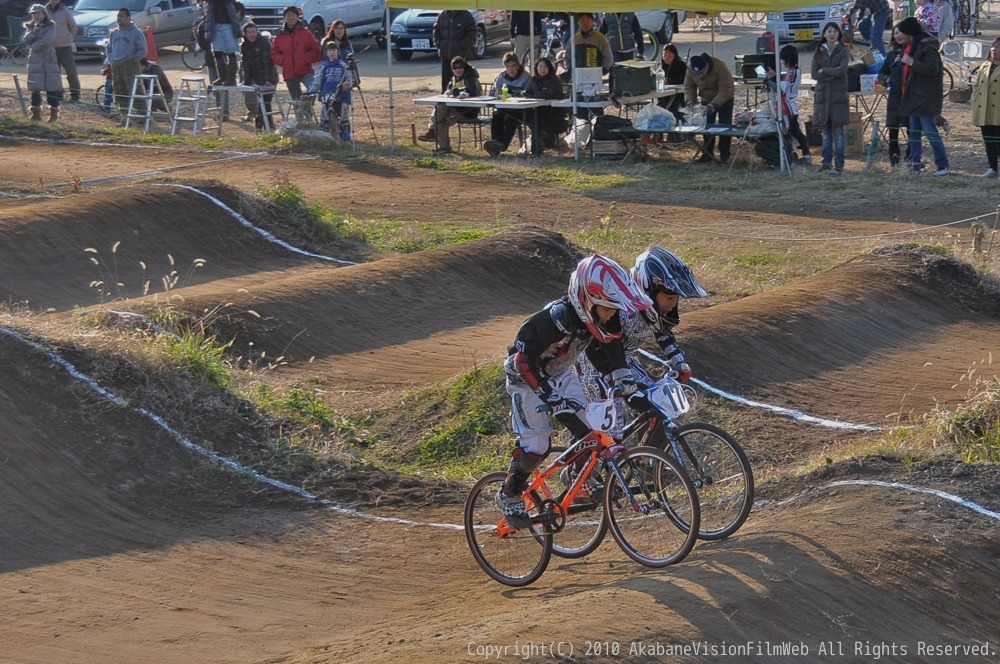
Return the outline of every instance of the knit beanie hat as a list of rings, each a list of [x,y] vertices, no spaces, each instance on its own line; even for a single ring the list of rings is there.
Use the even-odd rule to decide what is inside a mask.
[[[918,20],[914,17],[907,17],[899,22],[897,26],[898,30],[903,34],[910,36],[916,36],[923,31],[922,27]]]
[[[709,60],[703,55],[695,55],[690,58],[689,64],[692,70],[696,73],[702,73],[708,68]]]

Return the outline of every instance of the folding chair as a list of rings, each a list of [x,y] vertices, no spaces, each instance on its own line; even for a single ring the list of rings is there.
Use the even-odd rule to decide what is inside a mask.
[[[24,25],[31,17],[19,17],[7,16],[8,38],[0,38],[0,45],[4,46],[0,54],[0,64],[6,64],[21,65],[26,64],[28,53],[28,49],[20,43],[25,31]]]

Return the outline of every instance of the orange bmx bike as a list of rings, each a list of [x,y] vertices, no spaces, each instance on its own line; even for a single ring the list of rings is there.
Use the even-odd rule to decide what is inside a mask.
[[[478,564],[493,579],[508,586],[521,587],[533,583],[544,573],[553,553],[569,558],[583,557],[597,548],[608,529],[619,546],[633,560],[649,567],[663,567],[680,562],[691,550],[699,533],[700,509],[696,489],[684,470],[663,451],[650,447],[627,448],[603,431],[597,430],[561,451],[549,465],[533,474],[522,497],[533,524],[519,530],[509,525],[494,501],[506,478],[505,472],[494,472],[480,479],[470,492],[465,505],[464,524],[468,544]],[[613,401],[592,403],[587,409],[604,408],[608,419],[615,417]],[[596,418],[587,416],[592,426]]]

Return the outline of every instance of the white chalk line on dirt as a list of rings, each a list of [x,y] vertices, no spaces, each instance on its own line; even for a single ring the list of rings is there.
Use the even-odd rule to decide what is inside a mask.
[[[243,216],[217,198],[192,186],[173,183],[168,184],[158,184],[154,186],[175,187],[190,190],[206,198],[232,216],[242,225],[255,232],[268,241],[295,253],[316,259],[348,265],[354,265],[354,262],[335,258],[329,256],[313,253],[296,247],[278,238],[269,232],[254,225]]]
[[[231,470],[248,475],[262,483],[293,494],[309,502],[314,502],[342,514],[379,522],[415,527],[428,527],[452,530],[464,530],[464,525],[433,522],[420,522],[394,517],[381,516],[342,506],[327,499],[323,499],[301,488],[262,474],[247,467],[232,459],[214,452],[192,441],[172,428],[159,416],[146,409],[132,406],[101,386],[93,379],[77,369],[73,364],[55,352],[7,327],[0,325],[0,331],[38,351],[43,353],[73,377],[81,381],[103,398],[120,407],[128,409],[150,420],[177,442],[187,449]],[[831,482],[826,488],[850,485],[866,485],[900,489],[931,494],[973,510],[985,516],[1000,520],[1000,513],[994,512],[975,503],[946,492],[904,484],[864,480]],[[776,504],[791,502],[793,498]]]
[[[143,416],[155,424],[183,447],[231,470],[248,475],[260,482],[281,490],[292,493],[310,502],[315,502],[340,513],[370,520],[410,526],[421,526],[441,528],[453,530],[463,530],[465,526],[453,524],[417,522],[399,518],[368,514],[355,509],[342,506],[327,499],[323,499],[301,488],[267,476],[245,466],[237,461],[214,452],[194,442],[172,428],[159,416],[144,408],[131,406],[111,392],[102,387],[93,379],[77,369],[73,364],[55,352],[9,328],[0,325],[0,331],[43,353],[73,377],[82,382],[104,399],[120,407],[125,408]]]
[[[800,421],[827,427],[848,430],[871,431],[880,431],[888,429],[886,427],[829,420],[805,414],[801,411],[755,401],[729,393],[714,387],[699,379],[693,377],[689,379],[708,391],[726,399],[740,404],[763,409],[779,414],[788,416]],[[670,367],[669,363],[655,355],[639,348],[638,352],[653,361],[665,366]]]

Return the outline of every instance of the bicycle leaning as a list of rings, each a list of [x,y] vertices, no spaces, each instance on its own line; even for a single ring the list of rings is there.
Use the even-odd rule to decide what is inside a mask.
[[[663,567],[680,562],[692,549],[699,533],[700,510],[695,486],[679,464],[661,450],[645,446],[629,449],[602,430],[596,428],[591,434],[556,452],[556,458],[542,470],[534,472],[522,496],[532,520],[528,528],[516,529],[509,524],[494,501],[506,478],[506,472],[494,472],[480,479],[471,490],[465,504],[464,523],[467,540],[476,561],[491,578],[508,586],[521,587],[534,582],[544,573],[553,553],[570,559],[585,556],[597,548],[608,530],[625,553],[636,562],[651,567]],[[610,430],[614,425],[614,400],[610,399],[588,405],[588,421]]]

